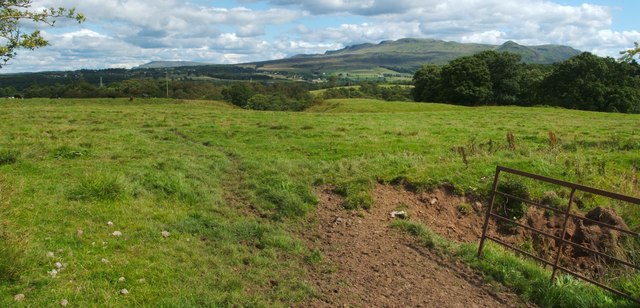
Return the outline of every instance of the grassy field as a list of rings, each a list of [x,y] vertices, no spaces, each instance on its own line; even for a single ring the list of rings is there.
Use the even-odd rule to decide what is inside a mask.
[[[0,306],[14,306],[13,295],[25,294],[24,305],[51,306],[66,298],[72,305],[89,306],[93,304],[175,306],[212,305],[265,306],[297,304],[312,295],[304,265],[316,258],[295,235],[302,218],[312,213],[316,202],[312,187],[325,183],[335,185],[352,208],[371,206],[370,187],[376,182],[406,181],[425,189],[451,182],[459,193],[486,196],[497,164],[636,196],[640,196],[640,115],[596,113],[547,108],[493,107],[472,108],[446,105],[352,100],[331,100],[300,113],[247,111],[214,101],[106,100],[0,100]],[[640,225],[640,209],[619,205],[619,209],[632,227]],[[508,132],[515,136],[515,149],[510,149],[505,137]],[[549,187],[532,186],[534,196],[540,197]],[[559,140],[554,147],[549,144],[548,132],[553,132]]]

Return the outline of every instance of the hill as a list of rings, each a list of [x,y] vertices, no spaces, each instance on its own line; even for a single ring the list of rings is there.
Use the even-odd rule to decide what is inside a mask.
[[[134,69],[148,69],[165,68],[188,67],[199,66],[208,65],[205,63],[200,62],[184,61],[153,61],[133,68]]]
[[[350,46],[342,49],[314,55],[300,55],[285,59],[252,63],[258,69],[268,71],[321,72],[366,71],[385,73],[392,72],[413,74],[423,63],[433,63],[443,65],[456,58],[473,54],[488,50],[505,51],[521,54],[524,63],[546,64],[563,61],[581,52],[568,46],[555,45],[525,46],[509,41],[501,45],[462,43],[430,39],[417,39],[407,38],[394,41],[384,41],[378,44],[372,44],[368,43]]]

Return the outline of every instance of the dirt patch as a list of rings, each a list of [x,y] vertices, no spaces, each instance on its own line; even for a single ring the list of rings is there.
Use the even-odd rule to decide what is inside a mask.
[[[320,200],[315,217],[304,234],[311,247],[321,250],[325,260],[312,269],[313,281],[319,294],[308,306],[326,306],[387,307],[406,306],[429,307],[435,306],[450,307],[511,307],[528,306],[513,295],[497,287],[484,284],[481,276],[463,263],[454,263],[417,244],[415,239],[389,227],[390,211],[405,210],[414,219],[421,220],[433,230],[455,240],[472,241],[479,238],[482,221],[481,217],[465,199],[451,196],[444,191],[436,191],[432,193],[416,194],[393,186],[378,185],[374,191],[374,205],[369,212],[345,211],[342,206],[343,199],[334,193],[331,187],[320,187],[317,192]]]

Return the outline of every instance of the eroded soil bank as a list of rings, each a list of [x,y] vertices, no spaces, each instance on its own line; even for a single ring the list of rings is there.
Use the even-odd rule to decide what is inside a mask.
[[[457,207],[467,201],[457,197],[451,196],[442,190],[419,195],[393,186],[378,185],[374,191],[374,205],[369,212],[346,211],[342,206],[343,199],[332,191],[332,187],[320,187],[317,192],[320,200],[317,212],[304,235],[310,246],[321,251],[325,259],[312,269],[315,286],[319,293],[317,298],[308,305],[314,306],[395,307],[403,306],[424,307],[516,307],[531,306],[499,287],[483,283],[482,277],[464,264],[445,259],[416,243],[415,239],[390,227],[390,212],[399,209],[405,209],[413,219],[421,220],[433,230],[452,239],[460,241],[472,241],[478,239],[481,226],[480,216],[473,213],[461,214]]]

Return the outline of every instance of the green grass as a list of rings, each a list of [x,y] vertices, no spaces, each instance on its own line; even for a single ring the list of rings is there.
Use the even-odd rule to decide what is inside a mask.
[[[13,295],[24,292],[28,306],[52,306],[65,297],[72,305],[90,306],[100,302],[108,306],[152,305],[157,306],[287,306],[299,304],[314,294],[307,281],[306,264],[319,260],[318,252],[306,249],[294,231],[300,228],[301,217],[312,215],[316,201],[313,185],[332,184],[345,196],[347,208],[372,207],[371,187],[377,182],[405,181],[423,189],[449,182],[460,193],[486,195],[497,164],[632,195],[639,196],[638,175],[640,140],[640,118],[636,115],[608,114],[545,108],[494,107],[472,108],[446,105],[352,100],[330,100],[306,113],[260,112],[239,109],[220,102],[157,100],[0,100],[0,253],[0,306],[14,306]],[[637,207],[618,206],[632,227],[640,221]],[[57,261],[68,265],[54,279],[47,274]],[[517,150],[509,150],[504,136],[511,131],[516,138]],[[547,135],[552,130],[558,137],[558,146],[550,150]],[[535,198],[551,188],[533,185],[529,192]],[[460,147],[466,148],[467,165],[456,151]],[[117,294],[123,287],[131,292],[126,297]],[[168,230],[172,236],[163,240],[160,231]],[[115,230],[123,232],[121,238],[110,235]]]

